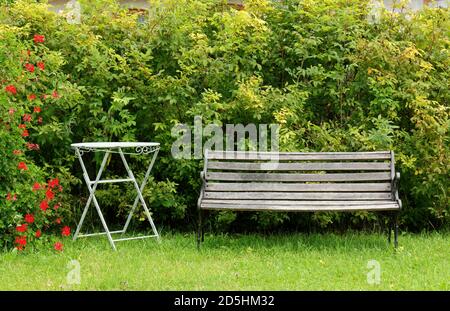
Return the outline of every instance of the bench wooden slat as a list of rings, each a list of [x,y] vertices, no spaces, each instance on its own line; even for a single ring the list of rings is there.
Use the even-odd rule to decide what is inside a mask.
[[[226,204],[202,203],[201,208],[213,210],[229,210],[232,206],[232,210],[249,211],[346,211],[369,210],[376,210],[380,211],[385,210],[395,210],[399,208],[398,204],[393,203],[391,204],[380,205],[376,204],[368,205],[317,205],[312,209],[310,205],[276,205],[266,206],[249,204],[245,204],[235,205],[231,206]]]
[[[355,193],[335,192],[323,192],[319,193],[309,192],[294,192],[290,193],[280,192],[230,192],[211,192],[205,191],[204,195],[206,199],[252,199],[256,198],[265,199],[303,200],[322,200],[326,198],[328,200],[359,200],[363,199],[384,200],[392,199],[392,192],[359,192]]]
[[[271,162],[259,163],[237,162],[226,162],[208,161],[207,168],[210,169],[233,170],[268,171],[326,171],[363,170],[390,171],[390,163],[374,162],[346,162],[324,163],[289,163]]]
[[[390,151],[372,152],[278,152],[263,152],[215,151],[209,151],[207,157],[208,159],[227,160],[277,160],[275,159],[284,160],[366,160],[370,159],[375,160],[390,160]]]
[[[271,181],[300,182],[345,181],[389,181],[391,177],[389,172],[359,173],[339,173],[317,174],[300,174],[278,173],[242,173],[206,172],[206,180],[241,181]]]
[[[373,205],[375,200],[342,200],[338,201],[320,200],[313,201],[301,200],[266,200],[256,199],[248,200],[208,199],[204,199],[201,203],[208,203],[229,205],[231,207],[234,205],[250,204],[257,205],[308,205],[312,208],[316,205]],[[375,204],[380,205],[393,204],[393,200],[377,200]]]
[[[295,183],[229,183],[218,183],[210,182],[205,185],[206,191],[268,191],[295,192],[363,192],[367,191],[382,192],[391,191],[391,183],[319,183],[315,184]]]

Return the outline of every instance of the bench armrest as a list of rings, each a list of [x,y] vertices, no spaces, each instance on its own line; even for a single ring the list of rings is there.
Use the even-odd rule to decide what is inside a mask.
[[[402,206],[402,203],[400,199],[399,200],[398,188],[399,190],[400,173],[398,172],[396,172],[393,182],[393,186],[392,190],[394,199],[397,201],[401,209]]]
[[[205,186],[206,182],[204,170],[200,172],[200,177],[202,181],[202,186],[200,191],[200,195],[197,202],[197,208],[200,209],[200,207],[204,194]]]

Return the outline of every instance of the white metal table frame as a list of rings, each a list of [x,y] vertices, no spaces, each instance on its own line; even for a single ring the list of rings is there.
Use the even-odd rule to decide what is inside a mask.
[[[159,241],[160,238],[142,194],[149,177],[159,151],[160,143],[148,142],[92,142],[88,143],[79,143],[71,144],[79,160],[83,173],[84,179],[90,194],[73,238],[74,241],[79,237],[84,237],[100,235],[106,235],[113,249],[116,250],[115,242],[154,237]],[[114,231],[109,230],[95,195],[95,192],[98,184],[109,183],[116,183],[118,182],[133,182],[137,194],[125,224],[122,230]],[[141,203],[152,229],[153,235],[140,236],[120,238],[113,239],[112,234],[125,234],[127,230],[135,210],[139,202]],[[140,186],[131,170],[125,157],[125,154],[153,154],[151,161]],[[108,158],[113,153],[118,153],[127,172],[128,178],[122,179],[102,180],[100,179],[105,168]],[[80,234],[80,230],[90,206],[92,201],[93,202],[105,231],[96,233],[84,234]],[[90,180],[89,176],[83,161],[83,156],[84,152],[105,152],[100,168],[94,181]],[[124,152],[123,149],[128,150],[133,147],[134,152]]]

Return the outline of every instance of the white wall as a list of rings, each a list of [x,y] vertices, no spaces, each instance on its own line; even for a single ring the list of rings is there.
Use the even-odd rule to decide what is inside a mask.
[[[122,5],[123,6],[129,8],[147,8],[151,7],[147,0],[119,0],[119,1]],[[49,0],[48,2],[51,6],[50,10],[57,12],[64,9],[65,5],[71,0]]]
[[[409,7],[413,9],[413,10],[417,10],[421,9],[424,5],[424,3],[428,3],[429,6],[434,7],[449,7],[450,0],[436,0],[432,1],[420,0],[409,0]],[[118,0],[124,7],[135,8],[149,8],[150,5],[147,0]],[[51,11],[57,11],[64,9],[65,4],[70,0],[50,0],[48,1],[52,6]],[[392,4],[396,1],[398,4],[398,0],[382,0],[386,8],[392,10]],[[245,3],[245,0],[229,0],[230,3]]]

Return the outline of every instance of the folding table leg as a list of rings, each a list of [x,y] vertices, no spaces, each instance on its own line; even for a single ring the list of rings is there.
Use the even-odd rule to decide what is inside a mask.
[[[134,185],[138,195],[138,197],[141,202],[153,231],[159,242],[159,235],[154,224],[151,216],[144,199],[142,195],[141,190],[128,164],[124,155],[121,148],[118,148],[120,156],[129,176],[130,179],[132,179]]]
[[[90,195],[83,211],[80,221],[78,225],[75,233],[72,240],[76,240],[83,223],[86,215],[91,203],[92,199],[92,195]],[[81,165],[83,172],[83,176],[86,182],[88,187],[89,187],[90,183],[90,179],[88,175],[87,174],[81,154],[77,147],[76,152],[77,156]],[[105,153],[101,166],[96,177],[93,188],[94,192],[98,184],[97,183],[100,179],[107,160],[109,153]]]
[[[140,192],[142,193],[146,185],[155,161],[156,160],[159,149],[157,149],[154,153],[150,164],[147,170],[143,180],[140,187]],[[130,223],[131,219],[139,200],[139,195],[137,195],[134,202],[122,231],[125,233]]]
[[[95,191],[105,166],[110,153],[107,151],[104,157],[99,171],[93,186],[91,186],[89,176],[83,162],[82,157],[78,149],[75,149],[80,162],[83,171],[83,175],[90,194],[89,198],[87,202],[81,218],[80,223],[79,223],[73,239],[76,240],[83,223],[85,217],[89,208],[91,201],[93,201],[109,241],[114,251],[116,249],[115,245],[100,208],[95,196]]]
[[[109,241],[114,251],[116,248],[110,232],[108,228],[105,220],[101,211],[98,203],[95,196],[93,191],[92,191],[90,187],[91,192],[93,196],[93,201],[96,208],[99,216],[104,228]]]

